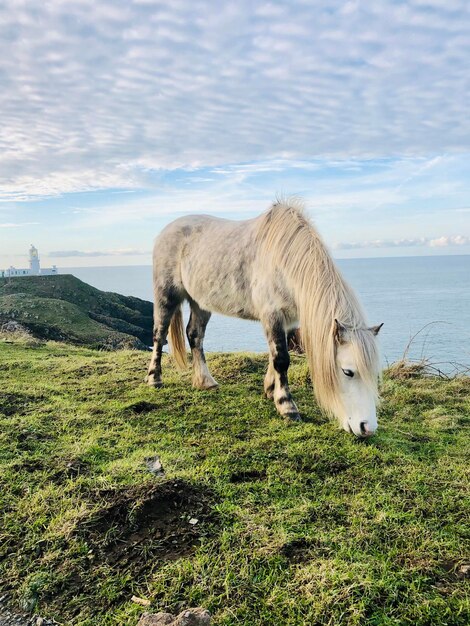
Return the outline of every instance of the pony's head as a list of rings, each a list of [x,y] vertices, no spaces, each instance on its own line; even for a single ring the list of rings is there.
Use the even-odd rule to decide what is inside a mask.
[[[373,434],[377,427],[376,407],[378,399],[378,381],[380,374],[380,359],[376,338],[381,326],[367,328],[362,308],[354,292],[341,275],[323,242],[298,201],[280,201],[274,204],[259,223],[258,230],[260,257],[268,273],[274,268],[280,267],[291,285],[298,313],[302,344],[306,354],[315,394],[318,404],[327,414],[336,418],[345,430],[361,437]]]
[[[382,325],[369,328],[352,329],[335,319],[334,328],[335,361],[337,389],[336,400],[333,412],[346,432],[351,432],[358,437],[367,437],[373,434],[377,428],[377,420],[376,409],[378,398],[378,383],[380,372],[380,361],[376,337]]]

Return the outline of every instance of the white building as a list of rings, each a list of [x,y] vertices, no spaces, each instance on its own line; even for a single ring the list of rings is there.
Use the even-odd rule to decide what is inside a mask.
[[[34,276],[54,275],[58,273],[57,267],[54,265],[50,268],[40,268],[40,261],[37,248],[32,243],[29,252],[29,269],[18,269],[12,266],[5,270],[0,270],[0,277]]]

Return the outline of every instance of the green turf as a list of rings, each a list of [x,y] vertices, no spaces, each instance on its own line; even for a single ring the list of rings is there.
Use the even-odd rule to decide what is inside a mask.
[[[129,297],[118,294],[100,291],[71,275],[17,277],[0,279],[0,328],[4,323],[14,320],[29,330],[36,338],[59,340],[91,347],[108,349],[115,347],[138,348],[143,349],[152,343],[152,304],[134,297]]]
[[[189,375],[176,373],[166,357],[164,367],[166,387],[154,391],[143,384],[148,354],[128,351],[107,353],[59,344],[33,345],[0,342],[1,382],[0,415],[0,587],[25,608],[56,618],[60,623],[86,626],[135,625],[143,609],[130,600],[133,594],[150,599],[152,611],[201,605],[212,611],[215,626],[385,625],[468,625],[469,618],[467,565],[469,561],[468,429],[470,378],[446,380],[419,377],[404,381],[384,376],[379,432],[373,439],[361,443],[326,421],[314,404],[303,357],[293,357],[290,380],[305,422],[288,426],[261,393],[266,358],[258,355],[213,354],[209,358],[210,369],[221,386],[216,392],[192,390]],[[150,474],[145,459],[159,455],[166,475]]]

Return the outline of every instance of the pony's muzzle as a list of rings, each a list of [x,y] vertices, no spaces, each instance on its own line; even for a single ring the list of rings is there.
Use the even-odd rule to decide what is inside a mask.
[[[369,425],[367,421],[362,421],[364,422],[360,422],[360,429],[361,437],[369,437],[374,434],[374,431],[369,429]]]
[[[346,431],[354,435],[359,439],[363,439],[367,438],[371,436],[375,433],[376,428],[370,426],[369,421],[363,421],[358,423],[348,419],[344,427]]]

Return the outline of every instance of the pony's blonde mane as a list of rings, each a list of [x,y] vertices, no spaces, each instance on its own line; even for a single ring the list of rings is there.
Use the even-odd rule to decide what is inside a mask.
[[[335,318],[347,328],[347,340],[350,344],[357,367],[357,373],[376,396],[379,371],[379,359],[378,350],[373,333],[367,330],[365,316],[356,295],[343,278],[333,261],[326,247],[313,225],[305,214],[303,204],[295,198],[287,201],[279,200],[264,214],[260,217],[257,234],[261,261],[271,268],[278,267],[283,271],[293,291],[299,316],[302,341],[306,354],[317,400],[321,407],[330,414],[338,414],[338,409],[342,409],[339,391],[339,382],[336,364],[337,340],[335,336]]]

